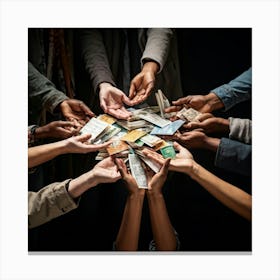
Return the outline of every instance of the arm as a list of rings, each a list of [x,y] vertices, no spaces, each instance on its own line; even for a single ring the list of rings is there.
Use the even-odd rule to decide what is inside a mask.
[[[222,203],[240,215],[248,220],[251,220],[251,212],[252,206],[251,195],[236,187],[222,180],[195,162],[191,153],[176,142],[175,141],[174,146],[179,152],[174,160],[171,160],[169,169],[175,171],[185,173],[190,176]],[[163,157],[157,153],[149,150],[143,150],[144,154],[151,159],[155,160],[157,162],[162,164],[164,161]]]
[[[124,163],[121,159],[116,159],[116,163],[121,174],[123,179],[125,180],[128,191],[128,194],[122,220],[116,241],[116,250],[135,251],[138,249],[138,243],[142,212],[143,203],[144,199],[145,191],[144,189],[139,189],[135,180],[128,172]]]
[[[95,29],[86,29],[82,31],[81,30],[80,39],[82,51],[82,56],[87,72],[89,73],[93,88],[96,94],[99,90],[99,86],[102,82],[106,82],[112,84],[110,85],[116,86],[110,66],[108,59],[107,54],[103,40],[102,31]]]
[[[230,128],[229,137],[231,139],[235,139],[243,142],[247,144],[251,144],[252,140],[252,124],[251,120],[247,119],[242,119],[229,117],[229,130]]]
[[[73,137],[60,141],[48,144],[32,147],[28,149],[28,168],[31,168],[48,161],[56,157],[56,156],[68,153],[87,153],[96,151],[103,148],[106,148],[109,144],[108,142],[106,143],[95,145],[87,143],[91,136],[90,134],[86,134],[79,136]]]
[[[251,195],[236,187],[222,180],[198,164],[194,162],[194,165],[191,172],[184,172],[189,175],[202,186],[217,199],[226,206],[234,211],[241,216],[247,219],[247,220],[251,220],[251,214],[252,204]]]
[[[221,99],[224,105],[224,108],[226,112],[228,110],[232,107],[239,103],[247,100],[251,98],[252,78],[252,70],[251,68],[244,72],[233,80],[228,83],[221,86],[210,91],[213,93]]]
[[[234,172],[247,176],[251,176],[252,161],[251,163],[252,157],[252,149],[251,145],[249,145],[233,140],[226,138],[221,138],[216,152],[215,161],[215,165],[221,168]]]
[[[147,30],[147,34],[141,34],[140,38],[147,38],[147,42],[141,42],[142,45],[145,46],[141,60],[141,64],[142,68],[141,72],[134,77],[131,82],[129,93],[129,98],[132,99],[132,105],[140,103],[146,100],[154,87],[156,79],[156,74],[161,72],[166,62],[168,55],[170,47],[170,42],[173,35],[173,30],[166,28],[152,28]],[[138,32],[145,32],[142,28]]]
[[[73,199],[77,198],[90,188],[94,187],[101,183],[111,183],[116,181],[121,177],[112,159],[110,158],[106,158],[93,167],[95,168],[73,180],[69,180],[59,183],[54,183],[45,187],[38,192],[28,192],[28,219],[29,229],[45,223],[74,209],[78,206]]]
[[[170,221],[166,207],[163,195],[161,190],[163,185],[166,180],[170,159],[167,159],[159,172],[151,178],[149,184],[149,188],[147,191],[148,204],[149,206],[151,223],[153,235],[157,250],[162,250],[167,251],[172,250],[176,250],[177,246],[177,242],[174,230]]]
[[[50,81],[43,75],[28,61],[28,94],[31,101],[32,106],[36,107],[41,106],[49,110],[53,114],[55,109],[62,101],[69,99],[64,93],[56,89],[53,83]]]

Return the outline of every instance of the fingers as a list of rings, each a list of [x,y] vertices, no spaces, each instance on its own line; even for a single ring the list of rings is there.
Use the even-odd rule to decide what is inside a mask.
[[[160,170],[159,174],[162,176],[166,176],[167,175],[170,164],[171,158],[169,158],[165,160],[163,165]]]
[[[184,97],[177,99],[179,100],[173,101],[172,100],[172,104],[176,106],[181,105],[183,105],[189,103],[190,97],[191,96],[186,96],[188,97]]]
[[[91,138],[91,134],[82,134],[84,135],[76,136],[75,139],[77,141],[83,143],[87,141]]]
[[[182,108],[182,106],[171,106],[165,109],[165,111],[166,113],[177,112],[181,110]]]
[[[81,110],[87,115],[91,117],[94,117],[95,115],[90,109],[84,102],[80,101],[79,105]]]
[[[209,113],[204,113],[199,115],[196,117],[196,121],[197,120],[201,122],[209,118],[213,118],[215,116],[213,114]]]
[[[115,163],[117,166],[117,168],[120,173],[122,178],[125,180],[129,174],[127,170],[126,166],[123,160],[119,158],[115,158]]]
[[[185,148],[181,146],[178,142],[173,142],[173,145],[176,151],[177,150],[180,154],[180,152],[185,150]]]
[[[204,124],[203,123],[191,122],[182,126],[185,127],[183,128],[190,130],[192,130],[200,128],[204,128]]]
[[[108,113],[113,116],[119,119],[128,119],[131,115],[132,114],[125,109],[126,108],[119,109],[115,109],[109,108],[107,112],[105,113]]]

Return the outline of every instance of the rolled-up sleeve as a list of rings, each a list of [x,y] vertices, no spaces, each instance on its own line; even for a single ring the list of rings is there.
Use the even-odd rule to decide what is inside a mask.
[[[78,207],[78,203],[73,200],[67,191],[66,186],[70,183],[71,179],[69,179],[59,183],[54,183],[47,186],[37,192],[28,192],[28,227],[31,228],[41,225]]]
[[[252,69],[250,68],[239,76],[233,80],[228,83],[214,89],[210,91],[214,93],[222,100],[222,101],[224,105],[224,110],[226,111],[233,107],[234,106],[239,103],[247,100],[251,98],[252,80]]]
[[[215,165],[218,167],[237,173],[244,175],[249,176],[251,175],[252,159],[252,149],[251,145],[249,145],[233,140],[226,138],[222,138],[219,146],[216,153],[215,161]]]

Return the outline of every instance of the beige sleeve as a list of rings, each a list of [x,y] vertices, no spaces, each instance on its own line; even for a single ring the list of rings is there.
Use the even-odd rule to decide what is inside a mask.
[[[67,183],[68,185],[71,179],[69,179],[59,183],[53,183],[45,187],[37,192],[28,192],[28,227],[31,228],[38,226],[47,222],[72,210],[78,207],[78,203],[77,205],[66,190]]]

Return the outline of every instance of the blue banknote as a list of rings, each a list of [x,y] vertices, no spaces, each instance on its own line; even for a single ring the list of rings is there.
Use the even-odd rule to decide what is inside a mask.
[[[177,120],[166,126],[162,128],[158,127],[154,127],[154,128],[150,133],[150,134],[155,135],[173,135],[185,122],[186,121],[179,119],[181,120]]]

